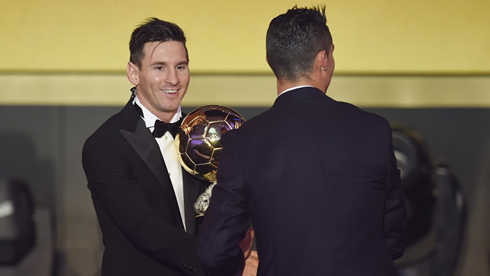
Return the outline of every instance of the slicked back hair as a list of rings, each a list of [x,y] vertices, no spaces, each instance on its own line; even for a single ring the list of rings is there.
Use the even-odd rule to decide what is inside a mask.
[[[182,29],[177,25],[171,22],[164,21],[154,17],[148,19],[140,25],[135,28],[131,36],[129,45],[130,53],[130,61],[139,68],[141,68],[141,62],[144,57],[144,45],[149,42],[160,42],[177,41],[183,43],[186,52],[187,60],[188,58],[188,53],[186,45],[186,38]]]
[[[295,5],[293,8],[273,19],[270,24],[267,32],[266,41],[266,54],[269,65],[278,79],[282,80],[295,81],[302,77],[308,76],[312,71],[315,58],[318,53],[324,50],[328,53],[329,49],[332,44],[332,36],[326,23],[325,6],[318,6],[310,8],[299,8]]]

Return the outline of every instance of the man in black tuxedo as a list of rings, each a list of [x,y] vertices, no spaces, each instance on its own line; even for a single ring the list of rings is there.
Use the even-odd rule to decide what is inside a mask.
[[[196,227],[195,216],[192,206],[200,193],[204,190],[206,183],[202,183],[188,174],[178,163],[172,134],[182,118],[181,102],[187,90],[190,77],[185,36],[181,28],[172,23],[153,18],[136,28],[132,34],[130,44],[130,60],[127,66],[127,78],[135,86],[132,97],[121,111],[107,120],[97,131],[87,139],[83,149],[83,165],[103,236],[103,241],[105,248],[102,265],[102,276],[133,276],[138,275],[151,276],[204,275],[196,252],[197,238],[194,233]]]
[[[391,129],[387,121],[378,115],[366,112],[350,104],[336,101],[325,95],[334,70],[334,47],[329,29],[326,24],[325,7],[303,8],[295,7],[271,20],[266,39],[267,60],[277,79],[277,98],[271,109],[248,121],[239,129],[223,134],[223,145],[216,185],[200,231],[198,250],[205,272],[211,275],[231,275],[244,264],[238,244],[248,227],[248,218],[252,221],[255,230],[256,246],[260,261],[257,275],[276,276],[387,276],[398,275],[393,262],[403,254],[406,240],[406,212],[400,188],[400,177],[392,148]]]

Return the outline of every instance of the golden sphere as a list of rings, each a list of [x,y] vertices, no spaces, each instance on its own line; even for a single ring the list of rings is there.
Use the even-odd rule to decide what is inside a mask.
[[[175,142],[178,153],[179,161],[186,171],[198,178],[214,183],[216,182],[216,173],[218,168],[220,153],[222,149],[221,135],[230,130],[238,129],[245,121],[243,117],[237,112],[227,107],[216,105],[208,105],[196,109],[191,112],[184,118],[175,138]]]

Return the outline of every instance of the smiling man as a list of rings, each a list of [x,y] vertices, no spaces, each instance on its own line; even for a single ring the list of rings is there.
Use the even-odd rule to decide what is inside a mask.
[[[88,138],[84,146],[82,155],[83,165],[103,236],[103,242],[105,247],[102,265],[102,275],[132,276],[137,275],[154,276],[187,275],[204,275],[196,252],[197,238],[194,234],[196,223],[192,205],[207,184],[192,177],[178,164],[173,137],[183,115],[181,111],[181,102],[186,93],[190,79],[189,62],[184,33],[178,25],[155,18],[151,18],[133,31],[130,42],[130,60],[127,66],[127,77],[134,86],[130,100],[120,112],[110,118]]]
[[[138,55],[135,57],[131,56],[131,60],[128,64],[127,71],[128,78],[133,85],[135,85],[137,97],[143,107],[163,121],[168,122],[176,115],[180,115],[180,105],[182,100],[186,93],[190,78],[187,51],[183,42],[179,41],[168,41],[166,42],[157,41],[144,43],[143,53],[146,53],[142,60],[137,59]]]

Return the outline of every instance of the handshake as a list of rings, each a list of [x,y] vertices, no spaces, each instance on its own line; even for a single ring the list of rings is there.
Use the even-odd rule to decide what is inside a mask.
[[[242,250],[244,254],[245,263],[242,272],[237,275],[248,276],[253,276],[257,275],[257,271],[259,262],[257,251],[252,250],[252,246],[254,237],[254,231],[253,227],[250,227],[247,232],[245,238],[241,241],[239,245]]]

